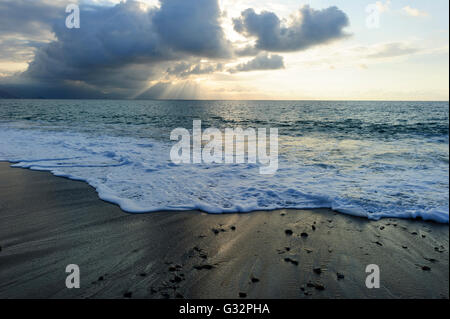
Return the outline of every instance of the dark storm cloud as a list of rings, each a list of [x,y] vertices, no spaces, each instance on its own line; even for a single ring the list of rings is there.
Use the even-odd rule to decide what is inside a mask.
[[[81,29],[67,29],[63,20],[55,25],[54,31],[58,40],[39,50],[27,73],[30,77],[42,79],[57,79],[61,78],[91,82],[93,71],[107,75],[112,70],[133,63],[150,65],[157,62],[178,60],[188,56],[211,57],[211,58],[229,56],[229,46],[218,23],[219,11],[217,1],[205,0],[188,1],[180,0],[163,0],[160,8],[147,11],[142,10],[138,2],[132,1],[121,3],[113,7],[96,7],[81,12],[82,24]]]
[[[299,14],[285,27],[275,13],[264,11],[259,14],[252,9],[248,9],[242,12],[239,18],[233,19],[234,30],[246,36],[256,37],[257,42],[254,48],[274,52],[289,52],[303,50],[315,45],[324,44],[347,36],[343,29],[349,25],[349,20],[346,14],[336,7],[331,7],[321,10],[315,10],[306,5],[300,9]],[[244,50],[249,50],[249,47]]]
[[[225,38],[222,28],[219,21],[220,15],[220,9],[216,0],[197,0],[193,1],[179,0],[162,0],[160,9],[155,15],[153,20],[158,33],[167,45],[177,51],[188,53],[195,56],[212,57],[229,57],[231,53],[229,43]]]
[[[153,13],[141,10],[137,2],[130,1],[113,7],[94,7],[81,12],[81,29],[66,29],[64,18],[57,22],[53,28],[57,40],[38,50],[33,61],[24,75],[34,79],[52,81],[67,80],[87,82],[87,84],[98,85],[103,81],[109,81],[110,76],[117,75],[117,71],[126,71],[129,64],[158,61],[172,58],[173,54],[168,48],[163,48],[153,25],[151,17]]]
[[[35,80],[60,83],[62,81],[69,85],[82,82],[85,87],[107,92],[117,87],[125,93],[127,88],[138,91],[147,85],[146,82],[160,76],[164,71],[164,64],[194,57],[220,58],[231,57],[231,45],[225,38],[223,31],[219,24],[220,12],[217,1],[205,0],[188,1],[182,0],[162,0],[159,8],[143,10],[138,1],[128,1],[112,7],[98,6],[81,7],[81,29],[68,29],[65,25],[65,16],[52,22],[52,28],[57,40],[37,50],[35,56],[28,69],[23,75],[23,79],[30,81]],[[193,74],[211,72],[210,68],[195,67],[189,71]]]
[[[0,61],[6,62],[10,61],[17,62],[27,62],[33,59],[35,49],[50,41],[51,37],[51,25],[58,19],[63,19],[64,15],[64,8],[61,1],[40,1],[18,0],[0,0]]]
[[[2,0],[0,3],[0,36],[5,34],[12,35],[42,36],[43,33],[51,31],[51,24],[58,19],[63,18],[65,5],[60,1],[41,1],[19,0]]]
[[[253,71],[258,70],[269,70],[282,69],[285,67],[284,64],[283,57],[278,55],[273,54],[271,55],[267,53],[261,53],[251,60],[245,63],[243,63],[229,70],[230,73],[243,72]]]

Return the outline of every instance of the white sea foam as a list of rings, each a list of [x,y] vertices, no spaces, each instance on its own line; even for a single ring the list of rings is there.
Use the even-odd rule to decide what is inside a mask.
[[[0,125],[0,160],[15,162],[14,166],[36,170],[50,171],[55,175],[85,181],[96,189],[101,199],[117,204],[124,210],[131,213],[140,213],[164,210],[185,210],[198,209],[211,213],[229,213],[286,208],[313,208],[328,207],[343,213],[375,219],[386,217],[420,218],[448,224],[448,169],[439,175],[440,168],[417,169],[406,163],[401,168],[398,160],[386,160],[390,149],[409,148],[405,145],[377,145],[361,141],[319,141],[308,138],[282,138],[279,171],[274,175],[261,175],[257,164],[173,164],[170,159],[171,144],[157,140],[140,138],[92,135],[76,132],[35,130]],[[327,162],[330,152],[343,152],[347,157],[334,156],[333,163]],[[368,158],[375,159],[382,153],[384,161],[372,161]],[[347,154],[354,154],[356,158],[349,158]]]

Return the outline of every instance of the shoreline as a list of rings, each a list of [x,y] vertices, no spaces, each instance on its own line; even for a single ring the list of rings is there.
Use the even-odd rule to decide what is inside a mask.
[[[126,213],[117,206],[98,198],[96,190],[84,182],[53,176],[51,172],[12,168],[8,162],[0,162],[0,298],[240,298],[332,298],[449,298],[449,278],[448,257],[449,225],[427,221],[387,218],[376,221],[335,212],[329,209],[262,211],[243,214],[208,214],[198,211],[137,214]],[[81,273],[81,288],[68,290],[65,286],[67,264],[79,264]],[[367,289],[365,267],[370,264],[378,264],[381,271],[381,289]]]
[[[58,175],[49,170],[41,169],[43,170],[34,169],[27,167],[13,167],[11,166],[22,162],[16,162],[10,161],[0,160],[0,164],[7,164],[11,168],[16,168],[39,172],[49,173],[53,177],[66,179],[70,181],[80,182],[84,183],[95,191],[99,200],[118,207],[123,213],[133,215],[140,215],[151,214],[161,212],[191,212],[193,211],[206,214],[218,215],[223,214],[251,214],[255,212],[274,212],[283,210],[292,211],[302,211],[329,210],[335,213],[343,214],[355,218],[361,218],[368,221],[380,221],[390,219],[401,220],[424,221],[422,222],[441,224],[450,226],[449,222],[442,222],[438,221],[434,218],[423,218],[421,214],[417,214],[414,218],[402,216],[382,216],[378,219],[370,218],[359,213],[352,213],[347,210],[340,211],[329,207],[301,208],[287,208],[265,209],[257,209],[249,211],[224,212],[216,213],[211,213],[201,209],[196,208],[194,209],[167,209],[131,212],[123,209],[119,203],[111,200],[101,198],[101,194],[97,191],[96,187],[92,185],[87,181],[83,179],[62,175]]]

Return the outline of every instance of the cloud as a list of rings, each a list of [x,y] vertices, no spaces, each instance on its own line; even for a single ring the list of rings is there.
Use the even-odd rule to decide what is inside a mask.
[[[46,43],[54,39],[52,32],[51,25],[58,19],[63,19],[64,9],[62,1],[49,1],[5,0],[0,0],[0,62],[26,63],[32,60],[36,49]]]
[[[402,8],[403,13],[404,13],[410,16],[415,17],[424,17],[428,16],[428,13],[423,11],[418,10],[420,9],[413,8],[408,5]]]
[[[421,49],[410,44],[401,42],[390,42],[392,43],[387,43],[379,45],[371,49],[372,52],[367,54],[366,57],[372,59],[397,57],[407,55],[413,54],[421,51]]]
[[[232,63],[238,56],[248,56],[252,59],[233,68],[233,72],[242,72],[256,70],[271,70],[284,68],[283,57],[267,52],[280,52],[297,51],[345,37],[343,28],[348,25],[348,17],[336,7],[316,11],[307,6],[300,9],[290,23],[286,25],[272,12],[255,13],[252,8],[243,12],[240,18],[234,20],[234,29],[249,37],[242,48],[235,48],[239,44],[228,41],[222,26],[224,16],[219,7],[219,0],[160,0],[158,5],[144,5],[140,1],[130,0],[113,3],[106,1],[80,1],[81,29],[69,29],[65,27],[67,1],[63,0],[0,0],[0,63],[16,63],[16,69],[29,63],[27,68],[22,74],[15,74],[10,70],[0,70],[0,90],[23,97],[72,98],[96,98],[167,97],[171,94],[184,97],[198,92],[198,87],[189,78],[198,75],[223,72],[225,64]],[[254,40],[255,45],[248,45]]]
[[[52,14],[43,18],[50,25],[56,40],[36,49],[34,58],[20,80],[27,83],[34,81],[63,84],[97,90],[103,93],[110,93],[115,89],[126,97],[132,95],[148,86],[149,81],[161,78],[169,64],[182,60],[188,60],[194,57],[201,58],[222,59],[231,56],[231,45],[226,39],[223,31],[220,26],[220,12],[217,1],[205,0],[188,1],[180,0],[161,0],[159,7],[144,8],[138,1],[129,0],[113,6],[96,6],[92,5],[80,6],[81,29],[66,29],[65,24],[65,11],[58,6],[52,7],[46,3],[42,8],[52,8]],[[15,7],[16,22],[28,17],[20,17],[21,12],[29,12],[29,8],[22,10]],[[210,70],[195,66],[190,72],[196,75]],[[63,13],[58,20],[54,18],[60,10]],[[26,27],[22,32],[30,32]]]
[[[22,39],[6,38],[0,38],[0,62],[20,62],[29,61],[33,60],[35,48],[39,47],[42,44],[37,42]]]
[[[229,73],[244,72],[260,70],[271,70],[282,69],[285,67],[283,57],[279,55],[273,54],[264,53],[260,53],[259,55],[249,61],[245,63],[240,64],[233,68],[229,69]]]
[[[0,3],[0,36],[5,35],[5,34],[18,36],[25,35],[28,37],[38,37],[40,40],[50,34],[51,28],[51,24],[63,17],[65,5],[63,1],[50,1],[46,0],[40,1],[18,0],[2,0]]]
[[[178,77],[184,78],[192,75],[211,74],[209,73],[219,72],[223,70],[223,63],[203,63],[199,62],[193,63],[184,62],[180,62],[175,64],[167,69],[167,73],[170,75],[174,75]]]
[[[79,80],[85,80],[84,73],[92,74],[92,68],[107,72],[113,68],[122,68],[129,64],[149,64],[180,59],[186,56],[213,57],[222,57],[227,55],[229,50],[222,31],[218,26],[219,13],[217,2],[208,0],[187,1],[181,0],[162,0],[160,8],[144,11],[138,2],[132,1],[123,2],[113,7],[94,7],[87,11],[81,11],[82,27],[78,29],[67,29],[62,21],[55,26],[54,30],[58,40],[39,50],[27,73],[32,77],[52,79],[63,77],[67,79],[73,77]]]
[[[205,0],[185,1],[187,0],[162,0],[160,9],[156,13],[153,20],[157,31],[166,44],[175,50],[185,52],[196,56],[215,57],[227,57],[230,55],[229,44],[225,37],[219,21],[220,15],[220,10],[217,1]]]
[[[378,11],[380,13],[384,13],[390,11],[391,2],[392,1],[388,0],[384,2],[380,1],[378,1],[375,3]]]
[[[343,29],[349,25],[349,20],[346,14],[336,7],[330,7],[326,9],[318,10],[313,9],[306,5],[300,9],[298,13],[288,25],[284,25],[275,13],[264,11],[258,14],[252,9],[248,9],[242,12],[240,17],[233,19],[233,22],[235,31],[249,37],[256,37],[255,49],[263,50],[273,52],[288,52],[304,50],[316,45],[325,44],[348,36]]]

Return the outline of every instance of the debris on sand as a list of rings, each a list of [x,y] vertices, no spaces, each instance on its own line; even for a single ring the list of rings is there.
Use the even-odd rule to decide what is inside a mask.
[[[213,265],[205,264],[203,265],[198,265],[194,266],[194,269],[199,270],[210,270],[214,268],[214,266]]]
[[[291,263],[297,266],[299,264],[298,261],[292,259],[288,257],[287,257],[283,259],[285,260],[283,261]]]

